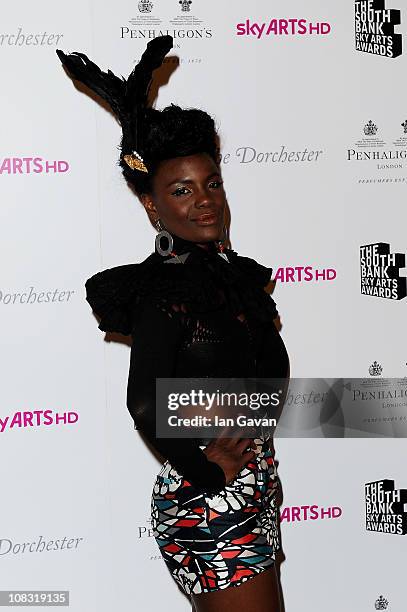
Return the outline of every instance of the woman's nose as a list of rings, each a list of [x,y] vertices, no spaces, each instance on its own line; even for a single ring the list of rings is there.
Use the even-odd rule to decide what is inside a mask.
[[[197,195],[195,201],[195,205],[199,208],[209,205],[212,203],[212,199],[211,195],[207,190],[203,189],[197,193]]]

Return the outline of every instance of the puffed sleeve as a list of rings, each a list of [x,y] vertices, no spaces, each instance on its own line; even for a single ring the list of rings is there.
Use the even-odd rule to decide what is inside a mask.
[[[169,378],[174,376],[178,348],[182,332],[182,325],[175,314],[169,314],[153,304],[146,304],[138,313],[133,325],[132,332],[133,341],[131,351],[127,395],[127,406],[136,426],[143,434],[155,450],[172,464],[192,485],[209,493],[216,493],[225,487],[226,479],[222,468],[216,463],[209,460],[195,439],[178,438],[174,439],[156,437],[155,378],[164,377]]]

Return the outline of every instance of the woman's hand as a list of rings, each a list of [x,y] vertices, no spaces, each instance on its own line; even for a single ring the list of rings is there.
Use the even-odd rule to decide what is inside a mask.
[[[252,438],[232,438],[220,437],[210,442],[203,451],[209,460],[218,464],[223,470],[225,474],[227,484],[235,478],[244,465],[254,458],[256,454],[254,450],[256,446]],[[245,450],[249,448],[251,450]]]

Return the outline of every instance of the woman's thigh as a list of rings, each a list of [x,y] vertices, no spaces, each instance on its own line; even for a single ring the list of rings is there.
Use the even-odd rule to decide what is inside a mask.
[[[275,564],[270,568],[265,570],[238,586],[208,593],[202,593],[198,595],[192,595],[192,599],[196,612],[228,612],[232,609],[239,610],[244,610],[244,612],[281,612],[279,592],[279,584]]]

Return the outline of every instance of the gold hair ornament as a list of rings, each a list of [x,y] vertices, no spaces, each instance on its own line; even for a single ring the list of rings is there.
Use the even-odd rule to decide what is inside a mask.
[[[123,156],[123,159],[132,170],[137,170],[148,173],[148,170],[144,163],[144,162],[141,156],[135,151],[134,150],[131,154],[127,154]]]

